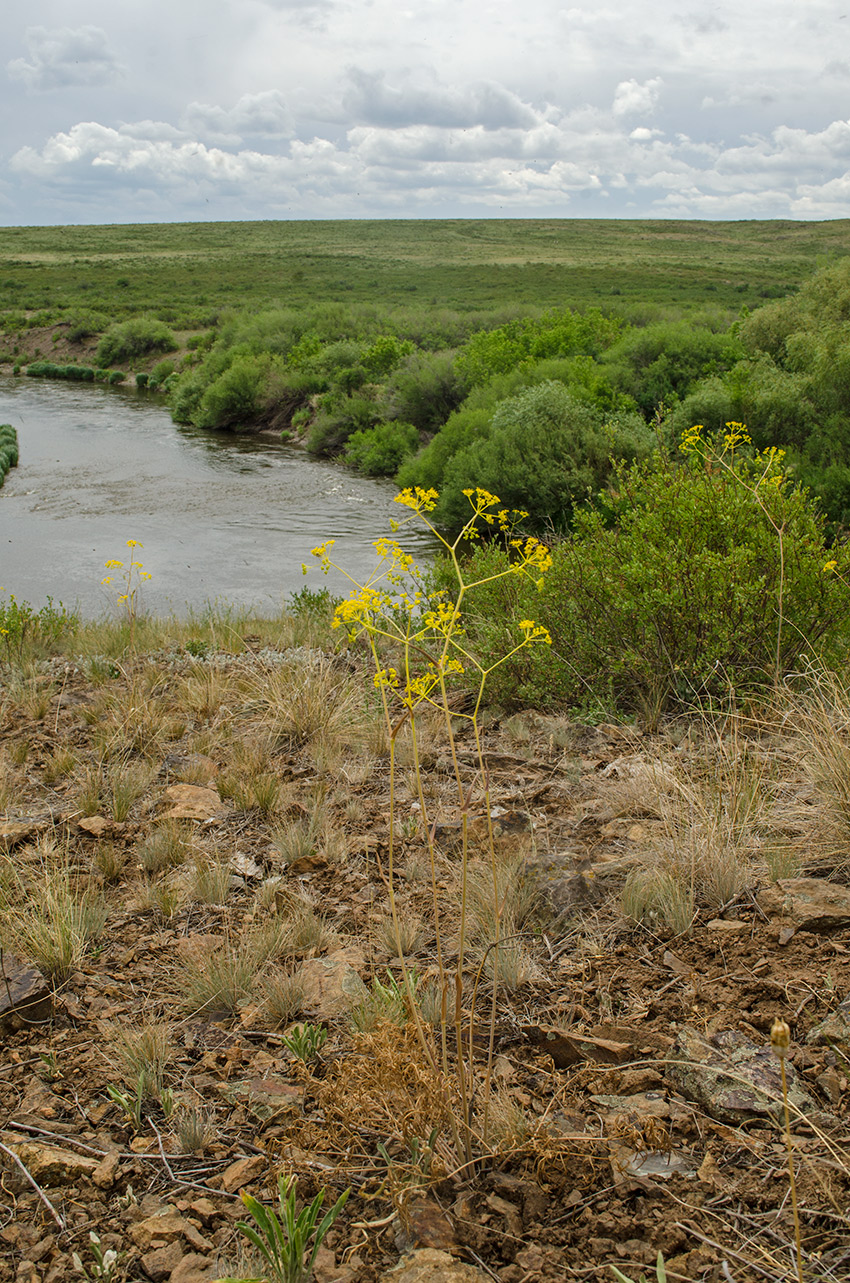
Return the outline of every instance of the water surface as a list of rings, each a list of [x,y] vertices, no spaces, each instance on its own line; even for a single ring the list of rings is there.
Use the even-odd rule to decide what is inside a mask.
[[[389,533],[389,519],[406,513],[392,502],[396,486],[355,475],[338,464],[314,460],[270,437],[241,437],[178,427],[155,396],[124,389],[0,376],[0,423],[11,423],[19,432],[20,462],[0,490],[0,586],[38,607],[49,597],[95,615],[114,604],[114,592],[101,585],[107,558],[128,559],[127,539],[143,543],[136,556],[153,577],[143,587],[143,607],[155,613],[183,612],[217,599],[274,613],[288,594],[307,586],[346,593],[346,582],[313,569],[305,580],[301,568],[313,546],[331,537],[338,541],[333,554],[358,578],[369,574],[376,561],[370,542]],[[435,549],[431,536],[413,527],[399,539],[419,561],[426,561]]]

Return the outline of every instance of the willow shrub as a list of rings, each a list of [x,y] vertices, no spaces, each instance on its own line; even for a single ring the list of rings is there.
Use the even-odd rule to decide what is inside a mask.
[[[489,693],[503,702],[545,705],[556,703],[637,711],[653,721],[665,710],[708,698],[752,692],[793,671],[807,655],[817,655],[828,665],[846,661],[848,645],[847,585],[850,581],[850,548],[827,549],[824,517],[807,491],[791,483],[784,473],[781,451],[746,456],[724,446],[723,435],[707,442],[694,435],[684,461],[663,453],[631,465],[617,464],[613,487],[597,506],[575,512],[572,535],[552,549],[553,564],[538,597],[521,578],[502,579],[477,589],[467,611],[467,628],[486,653],[499,654],[515,621],[531,613],[550,629],[552,648],[522,652],[495,674]],[[469,577],[482,581],[507,560],[506,553],[492,544],[475,551]]]

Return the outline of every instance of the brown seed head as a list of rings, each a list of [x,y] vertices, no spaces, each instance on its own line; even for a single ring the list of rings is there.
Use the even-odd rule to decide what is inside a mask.
[[[791,1035],[789,1027],[786,1022],[778,1019],[774,1023],[771,1030],[771,1045],[774,1052],[780,1059],[784,1059],[788,1054],[791,1042]]]

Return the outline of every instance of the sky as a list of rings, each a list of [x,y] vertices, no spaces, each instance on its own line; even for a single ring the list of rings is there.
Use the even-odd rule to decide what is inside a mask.
[[[334,0],[3,0],[3,41],[0,65],[0,222],[2,226],[265,219],[484,217],[757,218],[828,219],[850,216],[850,0],[681,0],[579,0]]]

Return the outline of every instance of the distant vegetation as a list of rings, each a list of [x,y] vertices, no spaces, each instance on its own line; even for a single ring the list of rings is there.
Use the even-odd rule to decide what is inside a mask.
[[[611,458],[637,462],[656,446],[673,450],[682,432],[697,421],[714,431],[732,419],[748,422],[756,449],[781,446],[794,479],[817,493],[833,523],[850,523],[850,340],[850,267],[847,223],[495,221],[212,224],[68,229],[8,229],[4,250],[0,321],[11,349],[6,358],[32,375],[102,381],[133,374],[136,387],[165,391],[175,421],[209,429],[279,431],[284,439],[373,475],[440,490],[439,519],[450,529],[465,519],[463,489],[478,483],[528,511],[531,528],[564,530],[610,478]],[[50,331],[54,346],[86,349],[87,361],[50,361],[26,336]]]

